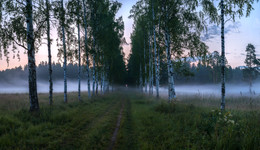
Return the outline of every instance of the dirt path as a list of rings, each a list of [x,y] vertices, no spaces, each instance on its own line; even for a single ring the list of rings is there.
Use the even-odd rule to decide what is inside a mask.
[[[108,150],[112,150],[114,147],[116,140],[117,136],[120,126],[121,121],[124,108],[124,104],[125,106],[124,102],[121,107],[120,113],[119,113],[117,122],[116,127],[114,131],[113,136],[112,136],[110,145],[108,149]]]

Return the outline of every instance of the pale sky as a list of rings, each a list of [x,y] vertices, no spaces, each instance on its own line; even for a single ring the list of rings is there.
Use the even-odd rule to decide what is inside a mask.
[[[225,36],[226,40],[226,56],[228,60],[229,65],[233,67],[244,65],[245,55],[245,50],[248,43],[252,43],[256,48],[256,52],[260,58],[260,3],[257,3],[253,6],[255,10],[253,10],[248,18],[243,17],[237,19],[235,23],[230,22],[226,24],[227,32]],[[131,44],[130,37],[132,32],[133,20],[128,18],[130,10],[137,0],[117,0],[123,4],[116,17],[123,16],[123,20],[125,25],[125,30],[124,35],[128,44],[124,46],[124,50],[126,57],[130,54]],[[208,33],[210,38],[205,41],[209,47],[209,51],[215,51],[215,50],[220,52],[221,48],[220,41],[220,30],[217,26],[212,26]],[[10,62],[8,67],[4,55],[0,63],[0,70],[3,70],[7,68],[13,68],[15,67],[22,66],[26,65],[28,60],[27,55],[23,54],[24,52],[21,47],[21,58],[20,62],[16,59],[12,59],[13,55],[10,51]],[[47,46],[44,44],[36,55],[36,64],[38,64],[42,61],[47,61],[48,59]],[[53,62],[58,60],[57,56],[56,43],[54,42],[52,46],[52,50]]]

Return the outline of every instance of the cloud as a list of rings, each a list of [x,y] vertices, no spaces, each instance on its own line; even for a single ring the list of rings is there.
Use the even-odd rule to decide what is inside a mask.
[[[205,42],[206,41],[208,41],[216,37],[216,36],[220,36],[221,35],[221,31],[220,27],[216,25],[211,25],[213,26],[209,26],[206,32],[206,33],[203,34],[201,38],[201,40]],[[229,25],[225,27],[225,34],[232,33],[238,33],[241,32],[237,29],[241,26],[241,23],[240,22],[236,22],[234,23]]]

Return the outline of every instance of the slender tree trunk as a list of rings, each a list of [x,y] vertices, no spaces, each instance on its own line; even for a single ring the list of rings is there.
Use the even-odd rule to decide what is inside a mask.
[[[160,81],[160,45],[158,45],[158,80]],[[159,29],[158,33],[159,31],[159,35],[160,37],[161,29],[161,23],[160,18],[162,17],[159,17]],[[159,40],[158,44],[161,42]]]
[[[153,94],[152,93],[152,67],[151,58],[152,60],[151,55],[151,47],[150,34],[150,30],[148,33],[148,37],[149,49],[149,53],[148,51],[149,55],[149,95]]]
[[[102,77],[101,81],[102,79],[102,85],[101,83],[102,87],[101,87],[103,95],[105,92],[105,66],[104,53],[102,56],[103,63],[102,70]]]
[[[100,80],[100,91],[102,95],[103,92],[103,66],[102,68]]]
[[[98,93],[98,86],[99,84],[98,85],[99,79],[99,64],[98,66],[99,60],[99,56],[97,51],[97,63],[96,76],[96,96]],[[98,50],[99,50],[99,49],[98,48]]]
[[[153,61],[154,63],[153,58],[153,51],[151,51],[151,89],[152,87],[151,92],[152,96],[153,95],[154,81],[154,65]],[[151,48],[151,50],[152,50],[152,49]]]
[[[105,79],[105,80],[104,84],[105,83],[104,89],[105,87],[104,92],[109,92],[109,84],[108,73],[109,67],[110,66],[106,65]]]
[[[78,63],[79,63],[78,66],[78,100],[81,101],[81,56],[80,41],[80,19],[79,10],[80,4],[80,0],[76,1],[78,2],[78,9],[77,14],[78,24],[77,22],[78,30],[78,58],[79,56],[78,60],[79,58]]]
[[[143,86],[142,73],[142,67],[140,62],[140,73],[139,77],[140,75],[139,83],[140,91],[143,92]]]
[[[153,56],[154,58],[153,54],[153,50],[152,45],[151,43],[151,89],[152,87],[151,92],[152,96],[153,95],[154,81],[154,67],[153,69],[154,65],[154,61]],[[152,35],[152,29],[151,31],[151,37]]]
[[[99,87],[98,89],[99,83],[99,73],[97,69],[96,76],[96,95],[98,95],[98,91]]]
[[[49,0],[46,0],[46,7],[47,11],[46,9],[47,13],[46,11],[47,27],[47,37],[48,53],[48,57],[49,73],[49,104],[52,105],[53,101],[53,87],[52,72],[52,62],[51,47],[50,31],[50,18],[49,7],[50,3],[49,5]]]
[[[38,111],[39,109],[38,97],[37,90],[37,83],[36,74],[35,57],[35,53],[34,38],[33,19],[32,0],[26,0],[26,8],[27,12],[26,16],[27,28],[27,41],[28,55],[29,81],[29,90],[30,106],[30,110],[31,112]]]
[[[167,22],[168,24],[168,11],[166,7],[167,7],[165,2],[166,21],[165,22],[165,35],[166,51],[167,62],[168,74],[168,97],[169,101],[171,101],[175,98],[176,98],[175,88],[174,83],[174,73],[173,66],[171,60],[170,42],[170,39],[168,27]]]
[[[63,42],[64,58],[64,62],[63,66],[64,70],[64,102],[67,103],[67,59],[66,48],[65,29],[65,11],[63,5],[63,0],[61,0],[62,16],[62,38]]]
[[[222,83],[222,87],[221,94],[222,92],[221,101],[221,109],[222,111],[225,110],[225,43],[224,26],[224,0],[221,0],[221,46],[222,50],[221,59],[221,75]]]
[[[85,0],[83,0],[84,14],[84,23],[85,37],[85,41],[84,39],[85,45],[86,61],[86,74],[87,78],[88,90],[88,98],[91,98],[91,92],[90,87],[91,89],[90,82],[90,75],[89,60],[89,53],[87,45],[88,45],[87,38],[87,18],[86,13]]]
[[[155,68],[155,72],[156,88],[156,97],[159,98],[159,77],[158,64],[157,49],[156,38],[155,25],[155,21],[154,6],[152,2],[153,21],[153,26],[154,42],[154,58]]]
[[[144,40],[144,66],[145,70],[144,74],[145,86],[145,93],[147,93],[147,70],[146,59],[146,55],[145,50],[146,52],[145,45],[145,38]]]
[[[96,78],[95,65],[96,65],[95,62],[95,38],[93,35],[93,46],[92,44],[93,48],[93,55],[92,53],[93,60],[93,64],[92,75],[93,78],[92,81],[93,79],[92,83],[93,81],[92,85],[93,87],[92,88],[93,92],[92,90],[92,95],[95,95],[95,86]]]

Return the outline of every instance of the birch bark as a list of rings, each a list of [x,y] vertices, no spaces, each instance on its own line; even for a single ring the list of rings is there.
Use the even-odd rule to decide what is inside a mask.
[[[67,58],[66,49],[66,45],[65,40],[66,42],[65,35],[65,11],[63,5],[63,0],[61,0],[61,4],[62,18],[61,17],[62,21],[62,38],[63,42],[64,58],[64,62],[63,66],[64,70],[64,102],[67,103]]]
[[[224,26],[224,0],[221,0],[221,47],[222,51],[221,58],[221,83],[222,81],[221,88],[221,109],[222,111],[225,110],[225,43]]]
[[[47,23],[47,40],[48,54],[48,58],[49,74],[49,104],[52,105],[53,101],[53,87],[52,72],[52,62],[51,47],[50,31],[50,14],[49,10],[50,12],[49,6],[50,8],[49,0],[44,1],[46,2],[46,17],[47,21],[46,19]]]
[[[30,110],[31,112],[40,110],[39,109],[38,97],[37,90],[37,83],[36,74],[35,57],[35,53],[34,38],[33,19],[32,0],[26,0],[26,12],[27,32],[27,41],[28,55],[28,59],[29,77],[29,92],[30,106]]]
[[[80,41],[80,19],[79,10],[80,4],[80,0],[76,1],[78,2],[78,6],[77,17],[78,21],[77,19],[78,23],[77,22],[78,30],[78,58],[79,56],[78,60],[79,58],[78,63],[79,63],[78,66],[78,100],[81,101],[81,56]]]
[[[158,68],[158,64],[157,49],[156,39],[155,24],[155,16],[154,9],[154,5],[152,2],[152,6],[153,22],[153,26],[154,42],[154,58],[155,68],[155,72],[156,88],[156,97],[159,98],[159,75],[158,77],[159,73]]]
[[[171,101],[175,98],[176,98],[174,82],[174,73],[173,66],[171,60],[170,42],[170,39],[168,27],[167,22],[168,24],[168,12],[167,7],[165,2],[165,12],[166,16],[165,25],[165,35],[166,51],[167,62],[168,74],[168,100]]]
[[[88,45],[87,38],[87,20],[86,11],[85,0],[83,0],[84,14],[84,23],[85,37],[85,41],[84,39],[85,45],[86,61],[86,74],[87,78],[88,90],[88,98],[91,98],[91,94],[90,87],[91,89],[90,82],[90,75],[89,60],[89,53],[87,45]]]

